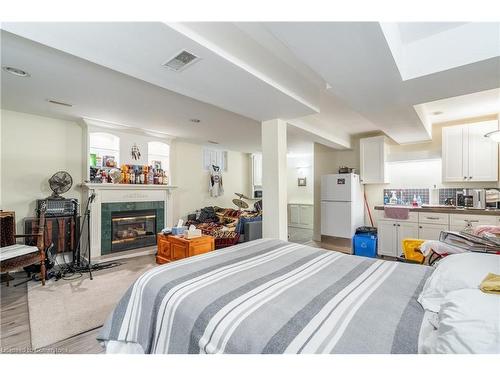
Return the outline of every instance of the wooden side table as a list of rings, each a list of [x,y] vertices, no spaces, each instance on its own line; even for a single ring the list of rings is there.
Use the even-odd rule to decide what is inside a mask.
[[[206,235],[191,239],[186,239],[182,237],[171,235],[164,235],[160,232],[157,236],[158,251],[156,258],[156,263],[161,264],[205,253],[215,249],[215,242],[214,237]]]

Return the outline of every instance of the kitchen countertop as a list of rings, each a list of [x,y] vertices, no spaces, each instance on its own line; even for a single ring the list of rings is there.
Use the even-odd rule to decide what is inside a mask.
[[[452,206],[426,206],[420,207],[393,205],[387,205],[390,207],[402,207],[409,208],[411,212],[432,212],[437,213],[460,214],[488,215],[496,216],[500,216],[500,209],[491,209],[487,210],[483,209],[475,209],[459,208]],[[375,206],[375,210],[384,210],[384,205]]]

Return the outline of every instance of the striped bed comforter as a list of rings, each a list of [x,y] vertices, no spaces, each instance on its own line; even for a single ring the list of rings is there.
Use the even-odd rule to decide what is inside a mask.
[[[97,339],[107,343],[133,344],[145,353],[417,353],[419,334],[424,312],[416,299],[432,269],[425,266],[385,261],[348,255],[277,240],[264,239],[246,243],[157,267],[145,273],[129,288],[107,320]]]

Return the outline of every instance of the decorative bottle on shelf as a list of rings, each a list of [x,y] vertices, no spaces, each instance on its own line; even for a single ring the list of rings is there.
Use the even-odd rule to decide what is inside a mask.
[[[162,171],[162,177],[163,183],[164,185],[168,185],[168,177],[166,171]]]
[[[141,184],[141,174],[138,168],[139,167],[135,168],[134,167],[135,177],[135,178],[136,183],[135,181],[136,184]]]
[[[153,183],[156,184],[160,184],[160,175],[159,170],[155,169],[153,179]]]
[[[412,202],[412,206],[415,207],[419,206],[418,205],[418,202],[415,194],[414,194]]]
[[[148,169],[148,184],[154,184],[154,174],[152,166],[149,166]]]
[[[122,165],[120,169],[121,169],[121,179],[120,183],[125,184],[127,183],[127,174],[126,165]]]

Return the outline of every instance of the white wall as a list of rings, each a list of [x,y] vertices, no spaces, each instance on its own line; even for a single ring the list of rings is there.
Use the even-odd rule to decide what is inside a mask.
[[[61,120],[5,110],[1,110],[1,172],[0,209],[16,211],[17,231],[22,234],[22,221],[24,217],[33,216],[35,208],[35,200],[47,197],[52,193],[48,185],[48,179],[56,172],[62,170],[69,172],[73,179],[73,188],[67,193],[63,195],[68,198],[77,198],[81,202],[81,190],[78,186],[82,181],[82,143],[83,131],[81,126],[74,122]]]
[[[84,132],[82,126],[74,122],[10,111],[1,110],[0,142],[0,209],[16,211],[17,230],[22,233],[22,221],[24,217],[33,216],[35,208],[35,200],[49,196],[51,191],[48,185],[48,180],[52,174],[60,170],[64,170],[70,173],[74,182],[72,189],[64,197],[82,199],[82,192],[78,185],[82,183],[86,162],[83,150]],[[228,171],[223,174],[225,194],[217,198],[210,197],[208,191],[208,172],[202,169],[202,145],[179,142],[171,142],[171,170],[172,184],[179,186],[174,192],[172,209],[175,221],[200,208],[211,205],[217,205],[223,207],[235,207],[231,200],[235,198],[234,192],[250,195],[250,159],[249,154],[232,151],[228,151]],[[144,137],[133,135],[138,145],[156,138]],[[147,164],[147,146],[143,146],[143,161]],[[128,143],[123,142],[121,149],[127,154]],[[122,163],[132,162],[124,156],[121,160]]]
[[[301,203],[312,204],[314,200],[313,195],[314,182],[313,167],[313,158],[312,143],[311,146],[311,152],[302,154],[287,154],[287,189],[288,203]],[[306,177],[306,186],[298,186],[298,178]]]
[[[216,198],[211,197],[208,190],[209,182],[209,172],[202,168],[202,153],[204,146],[197,144],[173,141],[171,145],[171,184],[179,187],[173,191],[173,214],[174,224],[180,218],[185,218],[188,214],[206,206],[215,206],[233,208],[237,208],[231,201],[236,197],[235,193],[251,194],[250,169],[250,154],[233,151],[228,151],[227,171],[223,173],[223,178],[224,194]]]

